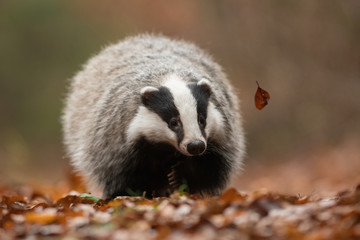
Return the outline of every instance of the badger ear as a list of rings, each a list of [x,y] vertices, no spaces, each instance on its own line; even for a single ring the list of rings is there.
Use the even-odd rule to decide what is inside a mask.
[[[146,106],[148,106],[151,100],[156,93],[159,92],[159,89],[154,87],[148,86],[143,88],[142,88],[140,92],[141,94],[141,99],[142,103]]]
[[[197,86],[199,86],[209,98],[212,93],[211,84],[209,80],[205,78],[201,79],[197,84]]]

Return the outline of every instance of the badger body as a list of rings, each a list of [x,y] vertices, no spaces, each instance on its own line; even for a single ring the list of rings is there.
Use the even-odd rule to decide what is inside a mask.
[[[211,194],[220,194],[233,174],[240,169],[244,151],[244,139],[238,107],[238,101],[223,71],[206,53],[192,44],[182,41],[172,40],[162,36],[141,35],[128,38],[106,48],[90,60],[76,76],[72,79],[63,115],[64,141],[68,155],[74,167],[83,174],[94,184],[102,189],[104,197],[110,198],[121,195],[128,195],[132,192],[145,193],[149,196],[165,196],[173,189],[185,183],[190,193]]]

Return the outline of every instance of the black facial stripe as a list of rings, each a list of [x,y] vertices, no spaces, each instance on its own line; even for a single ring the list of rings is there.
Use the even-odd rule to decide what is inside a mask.
[[[152,92],[152,93],[150,97],[148,97],[148,101],[145,105],[151,110],[159,115],[164,121],[168,123],[169,122],[171,118],[179,116],[179,113],[174,103],[174,99],[171,93],[168,88],[164,87],[160,87],[158,91]]]
[[[205,124],[203,125],[199,124],[202,134],[205,138],[205,131],[207,115],[207,109],[211,92],[212,91],[208,89],[208,87],[200,85],[199,87],[197,84],[189,84],[188,86],[190,90],[196,101],[197,107],[198,118],[198,122],[199,122],[199,118],[203,118],[205,120]]]
[[[178,110],[174,103],[174,98],[170,91],[167,87],[158,87],[159,91],[152,92],[146,96],[146,100],[143,95],[142,101],[145,106],[152,111],[159,115],[161,119],[167,123],[169,128],[176,133],[178,142],[179,143],[181,142],[184,136],[182,124],[180,120],[180,115]],[[178,119],[179,123],[179,126],[175,128],[171,126],[171,120],[174,118]]]
[[[171,129],[176,133],[177,137],[177,139],[179,146],[184,137],[184,133],[182,123],[180,119],[180,118],[179,116],[180,127],[175,129]]]

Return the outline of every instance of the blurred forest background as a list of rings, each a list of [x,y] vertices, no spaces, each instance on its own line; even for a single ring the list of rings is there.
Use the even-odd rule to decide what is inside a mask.
[[[247,138],[248,153],[245,161],[244,172],[237,182],[238,189],[269,187],[277,183],[282,191],[313,191],[316,184],[331,176],[334,181],[329,181],[329,186],[346,180],[354,185],[360,180],[360,99],[360,2],[355,0],[325,0],[305,1],[285,0],[263,1],[242,0],[217,1],[199,0],[167,1],[163,0],[141,1],[124,1],[106,0],[102,1],[38,0],[0,0],[0,182],[57,182],[65,177],[69,160],[64,157],[62,144],[60,117],[68,80],[79,70],[86,60],[108,44],[113,43],[127,36],[145,32],[159,33],[192,41],[212,54],[222,66],[238,90]],[[254,105],[254,95],[257,87],[256,81],[271,94],[269,105],[259,112]],[[278,167],[271,172],[272,166]]]

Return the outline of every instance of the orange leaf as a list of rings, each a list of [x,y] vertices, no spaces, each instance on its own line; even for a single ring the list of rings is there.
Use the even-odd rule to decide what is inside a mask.
[[[41,212],[28,212],[25,216],[26,222],[31,223],[36,223],[44,225],[52,223],[56,221],[56,216],[57,212],[55,208],[48,208]]]
[[[257,81],[256,81],[258,88],[255,95],[255,104],[256,108],[260,110],[265,107],[268,103],[268,101],[270,98],[270,97],[269,93],[261,88],[260,87]]]
[[[236,202],[241,202],[245,200],[246,198],[246,196],[245,195],[241,195],[236,189],[232,188],[231,188],[227,190],[220,196],[220,201],[221,201],[225,204],[230,204]]]

